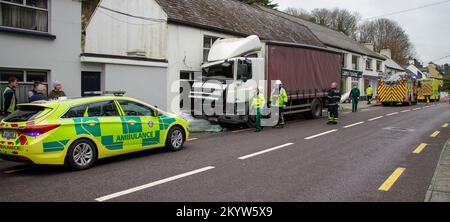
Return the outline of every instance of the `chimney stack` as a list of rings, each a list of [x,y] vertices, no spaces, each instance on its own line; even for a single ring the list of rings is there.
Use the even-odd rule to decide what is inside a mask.
[[[374,51],[374,44],[370,42],[368,43],[363,43],[364,46],[372,51]]]
[[[380,51],[380,55],[381,54],[389,58],[390,59],[392,59],[392,54],[390,49],[383,49]]]

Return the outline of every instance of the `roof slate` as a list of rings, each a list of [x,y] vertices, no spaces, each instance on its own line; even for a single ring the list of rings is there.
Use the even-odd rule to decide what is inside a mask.
[[[384,56],[369,49],[341,32],[310,22],[291,15],[286,13],[271,9],[263,6],[259,6],[261,9],[284,18],[298,23],[303,25],[307,27],[326,45],[330,47],[334,47],[342,50],[346,50],[368,56],[380,59],[385,60]]]
[[[168,22],[176,23],[235,34],[244,36],[253,35],[257,35],[263,40],[277,41],[308,45],[322,47],[326,46],[307,27],[301,24],[270,13],[256,6],[252,6],[235,0],[155,0],[168,15]]]

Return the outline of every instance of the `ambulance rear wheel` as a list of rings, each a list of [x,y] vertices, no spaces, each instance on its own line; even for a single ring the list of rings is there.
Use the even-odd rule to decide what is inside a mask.
[[[68,150],[67,157],[67,163],[69,167],[75,170],[83,170],[91,168],[93,166],[97,159],[97,154],[98,152],[96,147],[94,143],[91,141],[87,139],[81,139],[77,140],[71,144]]]
[[[173,126],[169,131],[167,135],[166,142],[166,146],[169,151],[178,151],[182,149],[186,138],[184,130],[182,128],[178,126]]]

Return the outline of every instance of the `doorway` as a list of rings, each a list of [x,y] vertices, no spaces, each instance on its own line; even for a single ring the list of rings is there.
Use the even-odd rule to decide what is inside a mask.
[[[81,91],[82,89],[81,95],[84,97],[94,96],[98,96],[102,94],[101,89],[101,73],[99,72],[82,72],[81,75],[82,79],[81,86]]]

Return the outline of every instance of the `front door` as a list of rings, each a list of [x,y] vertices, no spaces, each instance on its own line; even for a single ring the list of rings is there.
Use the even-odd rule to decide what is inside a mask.
[[[82,72],[82,83],[81,81],[82,92],[81,92],[83,97],[90,96],[96,96],[101,94],[101,73],[99,72]]]
[[[118,103],[120,106],[122,114],[122,123],[123,127],[124,143],[128,149],[137,149],[148,148],[158,146],[162,143],[161,138],[160,124],[157,117],[156,117],[153,109],[143,104],[131,101],[125,100],[119,100]]]

